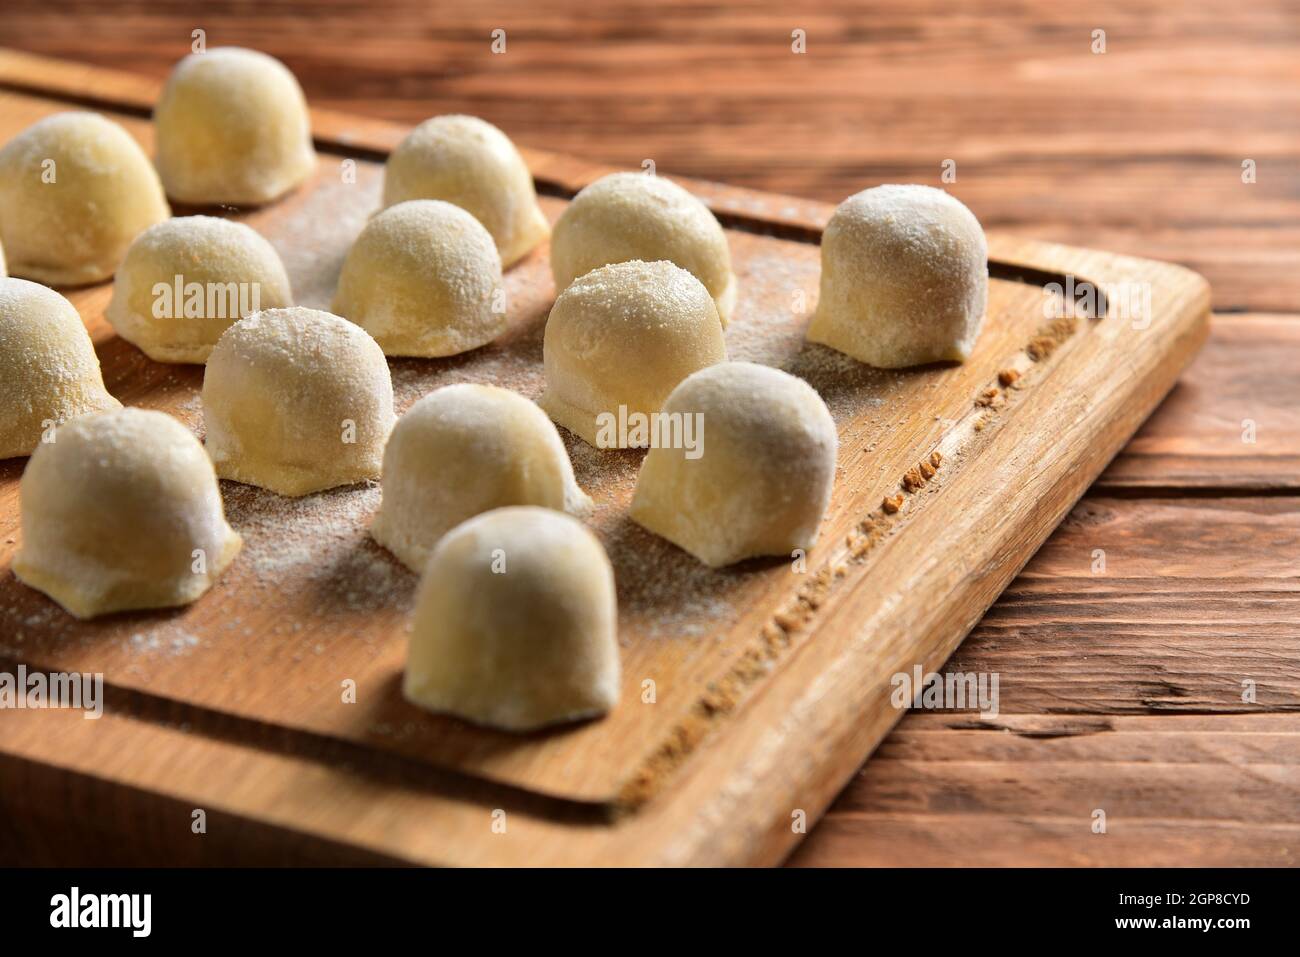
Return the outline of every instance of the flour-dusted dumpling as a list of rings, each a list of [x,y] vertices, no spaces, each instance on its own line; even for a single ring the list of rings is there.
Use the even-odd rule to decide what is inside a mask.
[[[200,442],[180,422],[161,412],[130,408],[80,417],[56,429],[55,441],[42,444],[32,457],[21,481],[20,496],[23,542],[12,566],[18,579],[48,595],[76,617],[87,618],[124,610],[179,606],[190,603],[206,592],[238,553],[242,541],[225,520],[216,477]]]
[[[404,686],[407,699],[425,708],[513,732],[605,714],[616,703],[620,689],[616,599],[612,567],[599,540],[576,519],[549,509],[521,506],[498,509],[473,517],[450,531],[436,546],[420,581],[412,625]]]
[[[391,377],[382,351],[364,329],[337,316],[305,307],[264,311],[235,323],[221,337],[207,362],[202,393],[207,448],[219,477],[263,487],[287,496],[299,496],[329,488],[379,478],[384,445],[394,422]]]
[[[11,274],[54,286],[74,286],[98,282],[112,276],[134,238],[145,229],[171,215],[155,170],[136,141],[120,126],[96,113],[68,112],[45,117],[9,141],[0,152],[0,239],[6,250]]]
[[[509,505],[533,505],[585,515],[592,503],[576,484],[568,455],[554,425],[534,403],[513,391],[489,385],[455,384],[438,389],[415,403],[398,421],[385,448],[382,482],[382,503],[371,528],[372,536],[417,573],[424,570],[433,547],[448,530],[476,514]]]
[[[389,356],[441,357],[462,353],[486,344],[502,332],[506,323],[501,261],[490,235],[471,214],[449,203],[432,200],[413,200],[388,208],[371,219],[352,246],[343,265],[332,310],[367,329]]]
[[[987,302],[987,243],[979,222],[966,206],[940,189],[916,185],[886,185],[862,191],[840,204],[826,228],[821,243],[821,279],[819,304],[808,331],[808,340],[826,345],[868,364],[883,368],[898,368],[938,361],[967,360],[977,338]]]
[[[556,289],[562,291],[577,278],[602,265],[633,260],[653,261],[668,260],[690,272],[705,286],[715,303],[724,328],[730,318],[737,293],[726,237],[715,216],[699,199],[668,179],[643,173],[614,173],[597,180],[578,193],[557,222],[551,244],[551,263]]]
[[[292,73],[278,60],[260,52],[232,47],[191,54],[177,63],[154,110],[158,168],[167,193],[174,201],[197,205],[260,205],[276,199],[302,184],[317,167],[304,93]]]
[[[531,174],[512,141],[499,128],[474,116],[446,115],[427,120],[414,129],[389,156],[385,168],[383,204],[387,207],[415,199],[444,200],[468,211],[488,230],[495,242],[504,266],[509,268],[547,238],[549,226],[539,207]]]
[[[701,439],[696,447],[660,447],[651,449],[643,462],[630,512],[633,520],[676,544],[710,566],[718,567],[756,556],[791,555],[794,550],[812,546],[832,492],[838,440],[835,425],[820,395],[803,380],[769,367],[733,361],[696,372],[676,388],[663,407],[664,415],[695,417]]]
[[[714,304],[704,286],[689,272],[668,262],[631,261],[600,267],[569,285],[554,303],[544,334],[545,391],[539,403],[552,419],[597,448],[637,447],[649,444],[637,434],[638,422],[658,411],[670,392],[686,375],[726,359],[723,335]]]
[[[120,403],[105,390],[99,362],[86,329],[76,309],[60,294],[42,285],[17,278],[0,278],[0,459],[31,454],[44,439],[49,440],[54,425],[82,414],[120,408]]]
[[[105,314],[117,333],[144,351],[153,361],[203,364],[223,332],[236,321],[258,311],[289,306],[293,303],[289,280],[276,251],[259,233],[242,223],[206,216],[177,217],[149,228],[134,241],[116,274],[112,298]]]

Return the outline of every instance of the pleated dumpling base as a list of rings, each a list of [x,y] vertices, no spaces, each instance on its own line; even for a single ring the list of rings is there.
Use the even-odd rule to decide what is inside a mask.
[[[25,471],[20,488],[23,542],[12,567],[20,580],[50,597],[80,619],[127,610],[187,605],[205,593],[238,553],[242,541],[225,520],[215,474],[201,444],[185,426],[162,412],[135,409],[124,409],[80,417],[58,428],[55,441],[40,445]]]

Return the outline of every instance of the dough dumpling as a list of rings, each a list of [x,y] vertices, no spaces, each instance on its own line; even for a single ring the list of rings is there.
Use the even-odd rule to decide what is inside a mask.
[[[343,265],[333,304],[334,312],[364,327],[390,356],[441,357],[463,353],[492,341],[505,329],[506,315],[500,258],[490,235],[478,221],[463,209],[439,200],[413,200],[388,208],[371,219],[352,246]]]
[[[539,405],[556,421],[598,449],[647,444],[611,426],[628,415],[648,416],[658,410],[674,387],[690,373],[726,359],[722,330],[714,304],[704,286],[689,272],[668,262],[631,261],[600,267],[569,285],[554,303],[544,334],[544,360],[546,388]]]
[[[46,594],[79,619],[120,611],[186,605],[205,593],[234,558],[241,546],[240,536],[226,523],[215,474],[201,444],[184,425],[162,412],[130,408],[78,418],[57,429],[55,441],[41,445],[31,459],[20,485],[23,544],[12,564],[18,579]]]
[[[819,303],[807,334],[809,341],[826,345],[870,365],[883,368],[899,368],[939,361],[963,361],[968,358],[979,333],[987,301],[987,243],[979,222],[966,206],[940,189],[916,185],[886,185],[862,191],[843,202],[831,218],[821,241],[821,278]]]
[[[602,545],[579,521],[557,511],[520,505],[474,516],[448,533],[435,548],[418,589],[404,682],[405,697],[420,707],[511,731],[524,731],[603,714],[616,704],[620,688],[614,573]]]
[[[112,276],[134,238],[146,228],[171,216],[154,168],[136,141],[120,126],[96,113],[68,112],[45,117],[12,139],[0,152],[0,237],[8,256],[10,273],[53,286],[75,286],[99,282]]]
[[[510,267],[547,238],[550,228],[539,206],[531,173],[511,140],[495,126],[479,118],[462,115],[446,115],[428,119],[413,130],[389,156],[385,168],[383,205],[387,207],[415,199],[443,200],[468,211],[489,231],[497,246],[504,267]]]
[[[577,486],[569,458],[555,426],[533,402],[510,390],[489,385],[457,384],[444,387],[420,399],[398,420],[385,448],[382,481],[382,502],[371,529],[372,536],[416,572],[423,571],[433,548],[446,531],[477,514],[508,505],[534,505],[583,515],[590,509],[590,500]]]
[[[273,201],[304,183],[317,166],[304,94],[292,73],[279,60],[257,51],[231,47],[190,54],[176,65],[166,84],[154,112],[158,168],[168,196],[178,202],[196,205],[259,205]]]
[[[17,278],[0,278],[0,459],[32,454],[51,426],[83,414],[120,408],[120,404],[104,387],[100,366],[87,330],[74,306],[58,293],[42,285]]]
[[[835,425],[821,397],[806,382],[779,370],[744,362],[728,362],[700,371],[684,381],[665,402],[664,414],[695,415],[703,430],[699,449],[652,447],[643,461],[631,508],[633,520],[689,552],[707,565],[719,567],[757,556],[790,556],[795,548],[811,548],[832,493],[838,441]]]
[[[277,253],[268,241],[246,224],[208,216],[177,217],[149,228],[134,241],[117,272],[112,297],[105,316],[119,334],[157,362],[204,363],[223,332],[235,322],[257,311],[293,305],[289,280]]]
[[[207,448],[219,477],[262,487],[289,497],[379,478],[384,444],[394,423],[391,377],[383,352],[361,327],[328,313],[300,307],[263,311],[234,324],[221,337],[207,362],[202,393]]]
[[[670,180],[655,175],[625,172],[607,175],[587,186],[575,196],[556,224],[551,244],[551,265],[557,292],[561,292],[576,279],[602,265],[633,260],[653,261],[667,260],[692,273],[713,296],[723,327],[729,322],[737,294],[726,237],[715,216],[700,200]]]

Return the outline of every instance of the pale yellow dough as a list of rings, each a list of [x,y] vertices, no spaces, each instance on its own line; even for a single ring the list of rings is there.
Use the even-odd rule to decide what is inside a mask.
[[[388,365],[378,345],[362,328],[337,316],[305,307],[264,311],[233,324],[219,340],[206,365],[202,394],[207,450],[220,477],[263,487],[286,496],[299,496],[329,488],[379,478],[384,444],[394,423],[392,386]]]
[[[446,115],[428,119],[413,130],[389,156],[385,168],[383,204],[387,207],[414,199],[444,200],[468,211],[488,230],[495,242],[504,266],[511,267],[546,239],[550,228],[539,206],[531,174],[513,143],[500,129],[479,118],[462,115]]]
[[[482,346],[498,336],[507,325],[500,256],[487,230],[465,210],[444,201],[414,200],[388,208],[371,219],[352,246],[343,265],[332,309],[366,329],[389,356],[440,357],[458,354]]]
[[[980,223],[965,205],[941,190],[919,185],[885,185],[860,192],[839,205],[822,237],[820,299],[808,331],[808,340],[832,347],[864,363],[883,368],[899,368],[939,361],[966,361],[980,332],[987,301],[987,244]]]
[[[95,113],[69,112],[45,117],[12,139],[0,151],[0,237],[9,258],[8,270],[14,275],[54,286],[79,286],[110,278],[138,233],[171,215],[156,172],[139,145],[122,127]]]
[[[616,600],[612,567],[598,539],[577,520],[551,509],[525,506],[498,509],[476,516],[453,529],[437,544],[419,585],[403,688],[407,699],[424,708],[510,731],[526,731],[603,714],[615,705],[620,690]]]
[[[677,387],[664,405],[664,413],[702,416],[703,433],[702,454],[692,459],[683,448],[652,448],[643,461],[631,508],[632,520],[678,545],[709,566],[719,567],[756,556],[791,556],[795,550],[811,548],[832,493],[838,440],[835,425],[822,399],[807,383],[782,371],[750,363],[728,362],[696,372]]]
[[[269,242],[246,224],[207,216],[177,217],[149,228],[134,241],[117,273],[106,317],[118,333],[156,361],[204,364],[221,334],[236,321],[260,310],[292,306],[290,282],[278,255]]]
[[[723,327],[730,321],[737,293],[726,237],[715,216],[699,199],[668,179],[644,173],[614,173],[597,180],[578,193],[556,223],[551,243],[551,265],[557,292],[562,292],[576,279],[603,265],[634,260],[672,262],[695,275],[714,299]]]
[[[275,200],[302,184],[317,167],[304,93],[294,76],[279,60],[257,51],[231,47],[190,54],[178,63],[169,78],[154,111],[158,168],[168,196],[178,202],[196,205],[260,205]]]
[[[509,505],[534,505],[582,515],[588,512],[592,503],[576,484],[569,458],[555,426],[533,402],[509,390],[489,385],[455,384],[438,389],[415,403],[399,420],[388,441],[384,456],[381,506],[371,527],[372,536],[416,572],[423,572],[433,547],[450,528],[479,513]]]
[[[23,544],[12,565],[19,580],[47,594],[78,619],[126,610],[177,606],[191,603],[207,591],[240,550],[241,539],[226,522],[214,471],[199,441],[182,424],[164,413],[135,408],[79,417],[57,429],[54,441],[40,445],[23,475],[20,491]]]
[[[120,408],[120,404],[104,387],[100,365],[89,336],[76,309],[60,294],[40,284],[17,278],[0,278],[0,459],[31,454],[43,440],[52,436],[52,426],[82,414]]]
[[[705,287],[689,272],[667,261],[649,263],[633,261],[599,267],[568,286],[553,305],[544,333],[544,365],[547,385],[539,404],[553,419],[595,447],[621,447],[640,444],[628,435],[607,443],[614,433],[602,430],[602,423],[621,417],[620,406],[628,416],[656,413],[673,388],[690,373],[726,359],[723,335],[714,304]]]

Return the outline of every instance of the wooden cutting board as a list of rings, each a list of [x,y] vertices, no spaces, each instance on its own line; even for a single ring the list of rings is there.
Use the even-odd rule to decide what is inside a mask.
[[[79,622],[15,579],[9,567],[19,542],[18,483],[26,460],[0,461],[0,668],[104,674],[108,708],[97,722],[70,711],[0,712],[1,854],[19,859],[177,862],[397,862],[427,864],[738,864],[779,862],[903,713],[891,703],[891,675],[936,670],[1167,391],[1207,335],[1209,288],[1197,274],[1163,263],[991,234],[989,315],[972,359],[963,365],[879,372],[802,339],[817,294],[819,232],[831,211],[826,205],[685,180],[726,225],[741,293],[727,340],[730,357],[776,365],[807,379],[826,399],[842,437],[834,497],[817,544],[802,563],[776,560],[711,571],[625,517],[641,453],[598,453],[565,434],[579,482],[599,504],[592,523],[609,551],[619,585],[623,699],[607,719],[544,734],[515,737],[428,714],[404,702],[399,685],[415,577],[365,535],[380,490],[358,486],[291,501],[252,487],[221,483],[228,516],[247,543],[238,560],[210,593],[190,608]],[[406,130],[353,116],[315,112],[320,165],[312,182],[276,206],[235,215],[264,233],[282,254],[300,303],[327,309],[343,254],[379,200],[383,158]],[[455,359],[390,361],[399,413],[432,388],[457,381],[496,382],[535,398],[542,390],[541,333],[554,292],[544,249],[507,273],[511,326],[500,342]],[[155,81],[0,50],[0,142],[53,111],[92,107],[121,122],[151,153]],[[115,336],[102,317],[111,289],[106,285],[70,292],[95,340],[109,389],[126,404],[164,409],[202,434],[201,367],[158,365]],[[525,150],[552,221],[575,191],[608,169]],[[1067,308],[1061,293],[1087,281],[1108,294],[1095,310]]]

